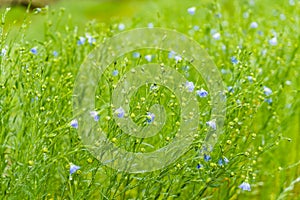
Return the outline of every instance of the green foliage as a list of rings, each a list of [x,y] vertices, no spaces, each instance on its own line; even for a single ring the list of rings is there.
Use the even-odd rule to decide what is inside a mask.
[[[95,13],[88,16],[98,20],[83,21],[79,19],[82,13],[70,5],[71,15],[67,8],[44,8],[21,14],[16,8],[3,10],[0,31],[0,129],[0,196],[5,199],[176,199],[296,199],[299,194],[299,153],[296,149],[299,138],[299,98],[299,73],[300,67],[299,52],[300,2],[295,1],[295,5],[281,2],[265,1],[205,1],[197,3],[193,1],[146,1],[140,2],[123,3],[114,8],[114,3],[104,3],[106,9],[111,9],[113,13],[122,10],[121,14],[112,14],[112,20],[104,19],[102,14],[94,7],[102,5],[94,2],[81,5],[88,10],[92,8],[87,5],[93,5]],[[118,27],[121,23],[125,25],[125,30],[148,26],[150,22],[156,27],[175,29],[194,39],[207,51],[222,73],[223,82],[228,88],[223,88],[227,102],[225,123],[223,133],[213,151],[209,152],[210,160],[206,161],[201,155],[203,141],[210,128],[205,124],[209,119],[211,111],[209,97],[205,99],[198,98],[200,111],[198,133],[186,154],[171,165],[161,170],[139,174],[130,174],[110,169],[93,157],[82,143],[76,129],[69,125],[74,118],[72,111],[72,99],[74,83],[79,67],[88,54],[105,39],[123,31]],[[128,135],[121,130],[111,117],[113,113],[110,100],[111,93],[121,76],[137,65],[148,63],[144,56],[151,54],[154,62],[174,67],[196,85],[197,89],[207,88],[202,78],[197,76],[192,66],[186,71],[189,61],[183,60],[178,62],[167,57],[169,52],[145,50],[139,50],[140,57],[134,58],[132,52],[119,58],[111,64],[99,83],[99,88],[96,95],[96,109],[100,116],[99,125],[108,132],[108,138],[116,145],[132,152],[149,152],[165,146],[171,141],[178,125],[180,109],[176,98],[170,90],[160,86],[154,91],[150,91],[149,85],[141,87],[130,101],[131,117],[135,123],[147,127],[147,113],[151,105],[159,103],[165,106],[168,119],[162,130],[153,138],[139,139]],[[238,186],[245,181],[251,185],[251,191],[242,191]],[[70,175],[70,164],[81,166],[79,170]],[[190,15],[186,10],[192,6],[196,6],[196,14]],[[130,13],[127,9],[135,3],[138,8]],[[14,21],[10,12],[23,16]],[[257,22],[258,27],[254,28],[249,27],[252,22]],[[272,44],[272,38],[277,38],[277,44]],[[112,75],[114,70],[118,70],[118,75]],[[83,44],[77,43],[85,37]],[[266,88],[273,90],[270,95]],[[230,162],[224,163],[226,157]],[[222,165],[218,162],[223,159]]]

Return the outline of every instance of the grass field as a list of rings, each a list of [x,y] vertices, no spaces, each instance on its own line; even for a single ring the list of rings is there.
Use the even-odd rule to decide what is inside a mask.
[[[71,1],[65,0],[45,8],[26,11],[25,7],[1,8],[0,45],[0,172],[1,176],[0,193],[1,199],[229,199],[300,199],[300,101],[300,50],[300,1],[295,0],[275,1],[245,1],[192,1],[151,0],[139,1]],[[173,52],[154,49],[138,49],[116,58],[103,73],[94,98],[96,103],[91,117],[114,145],[129,152],[142,153],[155,151],[171,143],[183,121],[180,117],[182,113],[181,103],[173,91],[161,84],[147,83],[140,87],[129,100],[130,113],[122,115],[123,111],[113,105],[114,91],[121,79],[139,65],[158,63],[162,66],[170,66],[187,80],[182,87],[195,96],[199,111],[197,132],[193,136],[193,140],[185,153],[170,165],[156,171],[141,173],[130,173],[110,168],[95,158],[83,141],[79,116],[74,113],[74,87],[82,64],[91,52],[109,38],[132,29],[143,27],[159,27],[177,31],[196,41],[208,54],[218,69],[224,85],[222,94],[226,102],[226,115],[223,128],[215,127],[211,118],[213,108],[211,91],[203,75],[199,75],[191,61]],[[165,109],[165,122],[156,135],[143,139],[128,134],[120,127],[119,120],[129,119],[139,127],[151,127],[159,124],[160,114],[152,107],[160,103]],[[204,142],[207,134],[215,130],[222,132],[214,149],[205,149]]]

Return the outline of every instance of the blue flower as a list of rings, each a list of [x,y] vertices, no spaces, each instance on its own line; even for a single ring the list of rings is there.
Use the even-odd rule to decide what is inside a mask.
[[[176,54],[176,52],[172,51],[171,50],[168,54],[168,57],[169,59],[174,58],[174,59],[176,62],[177,63],[181,61],[182,59],[182,57],[181,56]]]
[[[199,169],[203,167],[201,164],[197,164],[196,168]]]
[[[211,160],[211,157],[209,155],[205,154],[204,155],[204,160],[207,161]]]
[[[290,6],[294,6],[295,5],[295,1],[293,0],[289,0],[289,4]]]
[[[220,13],[218,13],[214,15],[216,16],[214,17],[218,18],[222,18],[222,14]]]
[[[266,102],[269,104],[272,104],[273,100],[272,102],[272,98],[266,98],[265,101]]]
[[[171,50],[168,54],[168,58],[174,58],[176,54],[176,52],[172,51]]]
[[[78,42],[77,40],[77,45],[83,45],[85,43],[86,39],[85,37],[80,36]]]
[[[121,107],[117,109],[116,108],[115,113],[116,113],[118,118],[123,118],[125,114],[125,112],[123,108]]]
[[[86,34],[86,38],[88,39],[88,43],[91,45],[95,43],[96,41],[96,39],[91,36],[92,35]]]
[[[218,32],[217,32],[212,35],[213,39],[218,40],[220,40],[221,34]]]
[[[251,83],[253,82],[253,77],[251,76],[247,76],[248,81]]]
[[[207,96],[208,94],[208,92],[206,90],[202,89],[201,90],[197,90],[196,92],[199,97],[203,98]]]
[[[36,47],[34,47],[29,51],[33,54],[36,55],[38,52]]]
[[[70,164],[70,175],[71,175],[76,172],[76,171],[80,169],[80,167],[76,165],[72,164]]]
[[[264,93],[267,97],[268,96],[272,94],[272,90],[269,88],[265,86],[263,87],[264,89]]]
[[[117,71],[119,70],[114,70],[112,73],[113,76],[117,76],[119,72]]]
[[[218,161],[219,166],[223,166],[223,159],[221,157]]]
[[[190,15],[194,15],[196,11],[196,7],[191,7],[187,9],[187,10]]]
[[[155,117],[155,115],[153,113],[147,112],[147,121],[149,124],[153,122]]]
[[[121,23],[118,25],[118,29],[121,31],[123,31],[125,29],[125,25]]]
[[[53,51],[53,56],[57,57],[58,56],[58,52],[57,51]]]
[[[223,166],[223,165],[228,163],[229,161],[225,156],[224,158],[220,158],[218,162],[219,166]]]
[[[0,56],[5,56],[7,52],[8,51],[4,48],[2,48],[1,51]]]
[[[182,57],[178,55],[177,55],[175,56],[174,57],[174,58],[176,62],[177,63],[181,61],[182,59]]]
[[[272,46],[276,46],[278,42],[277,43],[277,39],[278,38],[274,37],[269,40],[269,44]]]
[[[76,129],[78,129],[78,123],[77,119],[75,119],[70,122],[70,126],[71,126]]]
[[[150,91],[154,91],[159,89],[158,88],[157,84],[153,83],[155,84],[151,84],[150,89]]]
[[[222,68],[221,71],[222,74],[227,74],[228,71],[227,70]]]
[[[195,87],[193,83],[194,82],[191,82],[187,81],[185,85],[189,92],[193,92],[193,91]]]
[[[97,111],[91,111],[90,113],[91,117],[93,117],[95,121],[99,121],[100,117],[101,116],[99,116]]]
[[[258,25],[257,22],[253,22],[250,24],[250,28],[255,29],[259,26]]]
[[[197,31],[201,28],[199,26],[195,25],[194,27],[193,25],[193,30]]]
[[[146,55],[145,58],[148,62],[151,62],[152,60],[152,55]]]
[[[223,162],[224,160],[225,164],[229,163],[229,160],[225,157],[223,157]]]
[[[207,125],[213,129],[216,130],[216,120],[213,120],[206,122]]]
[[[242,190],[251,191],[251,188],[249,183],[245,182],[244,182],[238,187],[241,188]]]
[[[228,86],[227,90],[228,88],[228,92],[234,93],[234,90],[232,86]]]
[[[154,27],[153,23],[148,23],[148,28],[153,28]]]
[[[187,65],[185,66],[183,66],[182,69],[183,71],[187,71],[191,68]]]
[[[140,53],[138,52],[134,52],[133,54],[133,58],[140,58]]]
[[[286,16],[282,13],[281,15],[280,13],[280,18],[282,21],[286,20]]]
[[[238,64],[239,61],[235,58],[237,57],[232,56],[234,57],[231,57],[231,63],[234,64]]]
[[[244,12],[243,15],[243,16],[245,19],[249,18],[249,13],[248,12]]]

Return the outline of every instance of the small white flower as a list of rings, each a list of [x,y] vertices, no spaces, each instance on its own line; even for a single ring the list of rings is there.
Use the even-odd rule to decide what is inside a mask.
[[[287,85],[291,85],[293,83],[289,80],[288,80],[284,83]]]

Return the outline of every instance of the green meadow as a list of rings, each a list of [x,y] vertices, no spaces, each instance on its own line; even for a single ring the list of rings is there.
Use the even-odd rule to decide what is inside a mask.
[[[0,199],[194,199],[228,200],[245,199],[296,200],[300,198],[300,54],[300,0],[270,1],[247,0],[237,1],[224,0],[204,1],[187,0],[183,1],[170,0],[79,1],[62,0],[45,7],[32,9],[23,7],[1,7],[0,46]],[[162,28],[176,31],[195,41],[210,56],[223,83],[223,91],[218,91],[224,100],[226,113],[223,126],[219,127],[211,117],[214,107],[212,100],[213,89],[209,88],[204,75],[199,74],[192,62],[177,52],[152,49],[137,49],[116,58],[100,76],[94,98],[95,108],[90,114],[90,120],[106,133],[107,140],[120,149],[136,153],[154,152],[172,143],[183,121],[197,119],[198,126],[191,142],[184,154],[163,168],[142,173],[131,173],[111,168],[96,157],[84,143],[80,121],[74,110],[75,85],[80,69],[94,50],[102,46],[107,39],[137,28]],[[199,115],[195,116],[191,114],[182,117],[182,105],[176,94],[163,84],[147,83],[138,88],[129,99],[129,113],[113,105],[114,91],[126,76],[138,66],[151,64],[158,63],[161,67],[168,66],[178,72],[187,81],[178,83],[187,93],[193,95]],[[156,134],[148,138],[141,138],[127,134],[118,122],[129,120],[138,126],[145,128],[155,126],[163,119],[157,109],[151,109],[158,104],[164,108],[165,121]],[[215,130],[221,133],[213,149],[205,146],[206,136]]]

